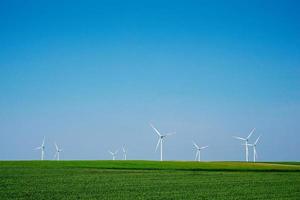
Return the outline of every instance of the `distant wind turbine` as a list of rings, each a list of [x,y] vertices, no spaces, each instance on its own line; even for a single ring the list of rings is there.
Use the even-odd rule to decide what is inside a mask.
[[[196,149],[196,153],[195,162],[196,160],[201,161],[201,150],[202,150],[208,147],[209,146],[199,147],[194,141],[193,144]]]
[[[113,160],[115,160],[115,156],[117,155],[118,151],[117,149],[115,152],[109,151],[109,152],[112,156]]]
[[[41,160],[44,160],[45,146],[45,136],[42,143],[42,145],[34,149],[36,149],[36,150],[40,149],[41,151]]]
[[[253,147],[253,160],[255,163],[257,158],[257,154],[256,147],[258,142],[260,138],[260,135],[253,144],[248,144],[248,145]]]
[[[156,133],[157,133],[159,137],[158,142],[156,146],[156,150],[154,151],[157,151],[159,144],[160,146],[160,152],[161,150],[160,155],[160,161],[163,161],[163,143],[164,139],[168,136],[170,136],[176,133],[170,133],[163,135],[151,124],[150,125]]]
[[[123,153],[123,159],[126,160],[127,160],[127,151],[123,145],[122,149]]]
[[[239,137],[234,136],[234,138],[244,141],[245,141],[245,148],[246,158],[246,162],[250,161],[249,160],[248,152],[248,148],[249,144],[248,143],[249,139],[255,130],[255,128],[253,128],[249,135],[245,138]]]
[[[62,152],[62,149],[59,148],[56,143],[54,143],[56,150],[56,152],[54,156],[54,160],[56,158],[58,160],[60,160],[60,152]]]

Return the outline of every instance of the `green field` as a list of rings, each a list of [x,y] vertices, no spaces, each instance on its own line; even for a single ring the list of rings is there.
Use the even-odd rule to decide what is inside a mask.
[[[296,199],[300,199],[300,166],[298,162],[290,163],[259,163],[229,162],[166,162],[144,161],[0,161],[0,199],[112,199],[229,199]]]

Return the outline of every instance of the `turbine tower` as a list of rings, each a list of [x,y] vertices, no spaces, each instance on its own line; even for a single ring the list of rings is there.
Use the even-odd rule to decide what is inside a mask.
[[[253,128],[249,135],[245,138],[239,137],[234,136],[234,138],[244,141],[245,141],[245,148],[246,158],[246,162],[250,161],[249,160],[248,148],[249,144],[248,143],[249,139],[255,130],[255,128]]]
[[[62,152],[62,149],[59,148],[56,143],[54,143],[56,150],[56,152],[54,156],[54,160],[56,158],[58,160],[60,160],[60,152]]]
[[[257,154],[256,147],[258,142],[260,138],[260,135],[253,144],[250,144],[248,145],[253,147],[253,161],[256,162]]]
[[[127,160],[127,151],[123,145],[122,149],[123,153],[123,160]]]
[[[112,155],[112,159],[115,160],[115,156],[117,155],[118,151],[117,149],[115,152],[110,151],[108,152]]]
[[[42,145],[34,149],[37,149],[35,150],[41,149],[41,160],[44,160],[45,146],[45,136],[42,143]]]
[[[163,161],[163,143],[164,139],[168,136],[170,136],[176,133],[170,133],[162,135],[151,123],[150,125],[153,129],[158,135],[159,137],[158,142],[156,146],[156,150],[154,151],[157,151],[159,144],[160,146],[160,161]]]
[[[194,141],[193,144],[196,149],[196,153],[195,162],[196,160],[201,161],[201,150],[202,150],[208,147],[209,146],[199,147]]]

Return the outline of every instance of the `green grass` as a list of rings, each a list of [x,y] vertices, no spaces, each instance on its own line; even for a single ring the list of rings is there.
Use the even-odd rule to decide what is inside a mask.
[[[300,195],[300,166],[298,162],[288,163],[257,163],[231,162],[173,162],[137,161],[26,161],[0,161],[0,199],[290,199],[299,199]]]

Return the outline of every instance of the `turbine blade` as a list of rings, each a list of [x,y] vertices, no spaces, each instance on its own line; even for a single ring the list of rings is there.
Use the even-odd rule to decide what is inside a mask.
[[[199,147],[194,141],[193,144],[198,150],[199,148]]]
[[[257,152],[255,146],[254,148],[255,156],[256,160],[258,157]]]
[[[156,133],[160,136],[161,136],[161,134],[150,122],[150,125]]]
[[[45,137],[44,135],[43,141],[41,146],[44,146],[45,142]]]
[[[259,136],[255,142],[254,144],[256,145],[258,142],[261,136]]]
[[[245,141],[247,139],[244,138],[233,136],[233,138]]]
[[[195,162],[197,159],[197,157],[199,153],[199,150],[197,150],[195,158]]]
[[[37,150],[42,148],[41,145],[40,147],[37,147],[33,150]]]
[[[160,137],[156,146],[155,152],[156,152],[161,141],[161,139]]]
[[[55,144],[56,151],[59,151],[59,149],[55,141],[54,145]]]
[[[254,127],[246,139],[249,139],[255,130],[255,129]]]
[[[112,155],[113,155],[115,154],[111,151],[107,151]]]
[[[168,133],[164,135],[166,136],[170,136],[176,134],[176,132],[171,132],[173,133]]]
[[[54,161],[57,155],[57,151],[54,155],[53,159]]]
[[[205,146],[200,148],[201,150],[207,148],[209,146]]]

